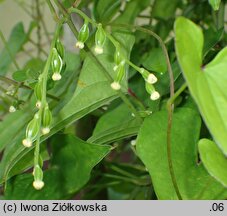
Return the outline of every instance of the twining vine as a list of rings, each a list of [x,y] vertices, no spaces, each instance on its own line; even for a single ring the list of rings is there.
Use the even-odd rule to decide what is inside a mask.
[[[40,76],[38,82],[35,87],[34,91],[37,101],[35,106],[39,109],[28,125],[26,131],[26,137],[22,142],[25,147],[31,147],[35,142],[34,167],[33,173],[34,177],[33,185],[35,189],[42,189],[44,185],[43,179],[42,160],[39,153],[40,149],[40,137],[44,136],[50,132],[50,128],[52,117],[46,98],[47,94],[46,86],[49,72],[51,71],[52,75],[51,76],[54,81],[57,81],[61,79],[61,72],[65,69],[64,58],[64,48],[59,39],[59,33],[63,23],[67,23],[77,39],[76,47],[80,49],[84,49],[87,53],[94,61],[106,77],[110,83],[110,87],[117,92],[122,101],[129,107],[131,111],[138,121],[142,122],[143,120],[138,111],[124,93],[121,88],[121,84],[126,73],[126,64],[132,67],[144,77],[146,91],[150,94],[150,100],[157,100],[160,98],[160,94],[155,89],[154,85],[158,80],[155,75],[151,73],[144,68],[141,68],[132,63],[125,55],[121,48],[120,43],[103,27],[101,23],[96,23],[80,10],[76,8],[80,1],[75,2],[72,7],[66,10],[58,0],[54,0],[55,4],[63,15],[63,17],[59,17],[55,9],[50,0],[46,0],[52,14],[57,23],[57,27],[52,41],[49,55],[43,72]],[[172,120],[174,108],[173,102],[186,87],[184,84],[176,94],[174,94],[174,79],[172,69],[169,58],[168,52],[164,43],[160,37],[150,30],[139,26],[127,25],[116,25],[119,27],[143,32],[157,39],[163,51],[166,60],[170,82],[170,98],[167,104],[168,116],[167,139],[167,146],[168,164],[171,177],[174,188],[179,200],[182,199],[175,176],[171,153],[171,136]],[[116,75],[113,79],[96,56],[103,53],[104,46],[106,39],[109,39],[115,47],[115,51],[114,58],[115,66],[112,70],[116,71]],[[96,29],[94,52],[86,46],[86,42],[89,36],[89,25],[93,25]],[[77,31],[70,17],[71,13],[77,13],[84,19],[84,23],[80,31]]]

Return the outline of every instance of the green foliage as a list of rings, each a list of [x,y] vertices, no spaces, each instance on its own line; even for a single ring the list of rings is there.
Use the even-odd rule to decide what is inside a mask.
[[[177,7],[181,1],[177,0],[172,0],[170,4],[169,0],[155,0],[152,12],[152,15],[157,18],[167,20],[174,17]]]
[[[143,65],[146,68],[151,71],[162,73],[165,73],[167,71],[167,67],[165,59],[165,57],[161,48],[156,48],[154,49],[153,49],[144,56]]]
[[[226,121],[223,120],[227,118],[227,112],[225,108],[227,105],[226,94],[223,88],[227,80],[227,74],[225,70],[227,57],[227,49],[225,48],[219,52],[215,58],[208,65],[203,65],[202,53],[203,47],[203,35],[201,29],[189,20],[182,17],[177,19],[175,26],[176,40],[176,48],[178,59],[190,89],[191,93],[195,100],[206,123],[216,142],[226,156],[227,152],[227,132],[226,134],[227,125]]]
[[[227,132],[227,95],[225,89],[227,79],[226,70],[227,66],[226,31],[224,27],[224,10],[227,1],[222,1],[138,0],[89,0],[79,1],[63,0],[60,4],[55,1],[41,1],[31,7],[38,7],[32,13],[33,17],[26,32],[21,22],[12,28],[9,39],[5,41],[4,32],[0,31],[0,36],[4,47],[0,54],[0,148],[1,154],[0,169],[1,199],[76,199],[129,199],[146,200],[157,199],[164,200],[227,199],[227,193]],[[42,4],[48,6],[54,20],[58,14],[56,28],[52,33],[43,16]],[[30,12],[30,2],[17,1],[18,7],[22,7],[25,12]],[[73,35],[67,31],[63,25],[71,28]],[[33,122],[34,116],[40,117]],[[22,141],[26,138],[33,142]],[[170,105],[174,105],[173,114]]]
[[[172,158],[174,170],[180,192],[182,195],[183,199],[212,199],[216,198],[221,199],[227,195],[225,193],[219,194],[224,188],[210,176],[209,176],[202,164],[198,164],[197,150],[196,145],[198,141],[201,122],[199,115],[192,110],[187,108],[182,108],[175,111],[173,118],[173,124],[171,140]],[[167,137],[166,133],[167,123],[167,114],[165,110],[152,115],[145,120],[141,128],[136,142],[137,150],[139,156],[149,171],[157,197],[160,199],[172,200],[177,198],[169,172],[166,143]],[[212,185],[206,191],[206,185],[212,181]],[[220,195],[220,197],[216,196]]]
[[[210,174],[221,183],[226,187],[227,187],[227,178],[226,173],[227,163],[227,159],[216,145],[215,143],[211,141],[206,139],[202,139],[199,143],[199,150],[202,162]]]
[[[5,196],[6,199],[64,199],[69,198],[85,184],[86,184],[89,179],[90,172],[95,165],[100,162],[100,160],[108,154],[110,150],[110,146],[98,145],[90,144],[82,141],[72,136],[68,135],[60,135],[53,138],[51,142],[54,157],[51,159],[50,164],[48,170],[44,172],[44,180],[46,184],[42,191],[37,191],[33,189],[32,184],[33,179],[31,174],[24,174],[14,178],[12,178],[8,184]],[[23,192],[26,187],[26,194]]]
[[[119,0],[112,0],[108,1],[104,0],[95,0],[93,14],[94,12],[94,17],[98,23],[99,22],[105,21],[106,23],[111,20],[112,17],[117,13],[120,8],[121,4],[121,1]]]
[[[133,118],[130,111],[126,105],[122,104],[113,110],[108,112],[101,117],[97,123],[95,129],[94,129],[92,137],[89,138],[89,141],[93,143],[101,143],[99,144],[107,143],[111,143],[115,141],[120,140],[124,138],[130,137],[137,134],[140,127],[140,123]]]

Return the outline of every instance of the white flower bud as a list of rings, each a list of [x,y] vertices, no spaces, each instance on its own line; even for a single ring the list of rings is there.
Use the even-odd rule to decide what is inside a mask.
[[[41,190],[44,186],[44,182],[41,180],[37,180],[33,181],[33,187],[37,190]]]
[[[118,65],[115,65],[113,68],[114,71],[117,71],[118,67]]]
[[[119,63],[123,66],[125,65],[125,60],[123,60]]]
[[[155,84],[158,80],[156,76],[154,74],[150,73],[148,76],[147,80],[146,81],[150,84]]]
[[[112,84],[111,82],[111,87],[113,90],[117,90],[116,91],[121,89],[121,85],[117,82],[115,80]]]
[[[96,46],[94,50],[96,54],[99,54],[97,55],[102,54],[103,54],[103,48],[100,46]]]
[[[41,101],[37,101],[36,104],[36,106],[39,110],[41,107]]]
[[[26,140],[25,138],[22,142],[23,145],[28,148],[32,146],[32,142],[28,137]]]
[[[12,113],[16,111],[16,108],[14,106],[10,106],[9,108],[9,112]]]
[[[155,91],[154,90],[151,94],[150,99],[152,100],[156,100],[160,98],[160,96],[159,92]]]
[[[80,41],[77,41],[76,45],[75,46],[76,48],[83,49],[84,47],[84,43]]]
[[[61,74],[59,73],[54,73],[52,76],[52,80],[57,81],[59,81],[61,78]]]
[[[131,140],[131,144],[132,146],[136,146],[136,140]]]
[[[49,133],[50,132],[50,128],[49,127],[46,127],[42,128],[42,134],[45,135]]]

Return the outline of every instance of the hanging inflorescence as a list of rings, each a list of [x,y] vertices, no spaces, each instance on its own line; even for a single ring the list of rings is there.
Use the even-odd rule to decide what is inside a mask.
[[[43,178],[42,163],[42,159],[39,153],[39,141],[41,136],[49,134],[51,130],[52,116],[51,110],[49,109],[49,105],[46,99],[46,88],[47,82],[49,75],[53,81],[59,81],[62,77],[61,73],[65,70],[66,66],[64,59],[65,57],[64,47],[58,38],[59,30],[54,34],[58,36],[53,40],[50,53],[45,67],[43,73],[39,76],[37,84],[35,85],[34,92],[36,100],[36,107],[38,110],[35,114],[33,118],[28,124],[26,130],[26,135],[22,142],[25,147],[32,147],[33,143],[36,142],[35,150],[34,163],[34,167],[33,171],[34,179],[33,185],[35,189],[39,190],[43,188],[44,184]],[[119,42],[107,32],[106,32],[101,23],[97,24],[92,20],[83,15],[84,23],[79,31],[78,40],[76,43],[76,48],[83,49],[85,46],[85,42],[88,40],[90,32],[89,27],[89,22],[96,27],[95,38],[95,42],[94,53],[97,55],[103,54],[105,42],[107,38],[112,42],[115,48],[114,58],[113,56],[114,65],[113,70],[116,73],[110,86],[114,91],[120,91],[122,83],[126,75],[126,70],[127,66],[133,67],[136,71],[140,73],[143,78],[145,82],[145,89],[150,95],[150,100],[156,100],[160,98],[160,94],[156,91],[154,85],[158,80],[156,76],[148,71],[144,68],[140,68],[135,65],[125,56],[124,52],[121,47]]]
[[[39,110],[35,114],[33,118],[28,124],[26,130],[26,134],[25,139],[23,139],[22,143],[26,148],[32,147],[33,143],[36,142],[35,150],[34,163],[34,167],[33,172],[34,180],[33,185],[35,189],[39,190],[43,188],[44,184],[43,180],[42,161],[41,157],[39,153],[39,141],[41,136],[49,134],[51,129],[52,118],[52,114],[50,108],[49,110],[49,105],[46,98],[46,86],[50,71],[51,71],[51,76],[53,81],[57,81],[61,79],[61,74],[65,69],[66,65],[64,62],[64,48],[62,44],[58,38],[52,43],[54,44],[51,49],[46,65],[43,72],[39,77],[37,82],[34,88],[34,93],[36,100],[36,108]]]
[[[144,79],[145,83],[145,87],[146,91],[150,94],[150,99],[152,100],[156,100],[160,98],[160,94],[156,90],[154,86],[154,85],[158,80],[156,76],[152,73],[151,73],[144,68],[140,68],[135,65],[126,58],[124,54],[118,41],[117,41],[107,32],[105,30],[102,25],[103,24],[98,24],[92,20],[91,20],[85,16],[87,15],[85,15],[80,12],[80,15],[83,15],[84,21],[84,23],[79,32],[78,39],[76,43],[76,48],[83,49],[85,45],[84,45],[87,40],[88,40],[89,36],[89,23],[96,27],[95,38],[95,44],[94,51],[96,55],[103,54],[104,50],[104,45],[107,37],[111,42],[112,42],[115,47],[114,60],[115,65],[113,69],[116,73],[114,80],[111,84],[112,89],[117,91],[121,89],[121,84],[126,75],[126,71],[127,65],[133,67],[136,71],[140,73]],[[78,13],[77,9],[76,9],[72,9],[72,11],[76,10]]]

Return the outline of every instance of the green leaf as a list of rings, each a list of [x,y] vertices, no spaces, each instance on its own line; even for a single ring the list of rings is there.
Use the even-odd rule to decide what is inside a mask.
[[[0,146],[0,151],[1,151],[7,146],[11,144],[14,139],[24,127],[25,123],[28,122],[30,116],[30,112],[20,111],[19,110],[14,113],[12,113],[8,114],[0,124],[0,132],[1,130],[0,137],[0,141],[1,139]]]
[[[150,51],[151,52],[146,53],[143,57],[143,63],[142,63],[145,68],[149,70],[154,72],[165,73],[167,71],[167,67],[165,57],[161,48],[155,48]]]
[[[217,144],[227,156],[227,109],[227,94],[225,90],[227,79],[227,75],[226,71],[227,65],[227,47],[220,51],[213,61],[203,67],[202,61],[203,39],[202,30],[192,22],[180,16],[175,23],[176,45],[176,49],[178,60],[190,90],[191,94],[195,100],[206,124],[215,140]]]
[[[95,0],[94,11],[93,10],[94,16],[97,22],[102,22],[108,23],[111,19],[118,11],[119,10],[121,5],[121,1],[119,0],[108,0],[110,1],[102,0]]]
[[[199,150],[201,159],[205,167],[210,174],[212,176],[226,187],[227,187],[227,159],[220,150],[214,142],[210,140],[206,139],[203,139],[199,141]]]
[[[38,199],[68,199],[83,187],[88,181],[90,177],[91,170],[110,152],[111,146],[100,145],[90,144],[79,139],[71,135],[57,135],[51,142],[53,150],[53,157],[51,160],[51,164],[49,169],[44,172],[44,180],[45,184],[44,188],[40,191],[36,191],[32,186],[33,176],[30,174],[23,174],[16,177],[11,180],[8,184],[5,194],[5,199],[21,199],[25,200]],[[26,193],[23,192],[26,187]]]
[[[133,136],[137,134],[141,124],[133,117],[132,117],[131,113],[129,109],[125,104],[122,104],[110,112],[108,112],[101,117],[98,122],[93,132],[92,138],[91,136],[88,140],[88,141],[92,143],[104,144],[114,142],[114,141]]]
[[[27,71],[25,70],[17,70],[19,71],[15,71],[12,76],[14,80],[20,82],[24,82],[27,78]]]
[[[125,104],[122,104],[120,105],[114,109],[104,114],[99,120],[93,132],[93,135],[100,133],[101,133],[106,130],[113,128],[111,127],[119,126],[120,124],[134,119],[134,116],[133,118],[129,109]]]
[[[5,75],[7,72],[9,67],[12,62],[12,57],[13,59],[17,56],[16,55],[26,41],[27,37],[26,33],[25,33],[23,24],[21,22],[15,25],[11,33],[8,41],[5,48],[3,50],[0,54],[0,60],[1,58],[0,65],[0,73],[1,75]],[[8,51],[8,49],[10,51],[10,55]]]
[[[33,58],[26,62],[26,64],[24,66],[24,70],[28,71],[27,72],[27,77],[31,79],[38,79],[39,75],[41,74],[44,67],[45,62],[39,58]]]
[[[175,16],[175,12],[180,1],[178,0],[171,0],[173,1],[165,0],[155,0],[154,5],[152,9],[152,16],[166,20],[167,20]]]
[[[217,182],[207,173],[202,164],[198,164],[197,151],[197,142],[199,138],[201,122],[200,117],[196,111],[186,108],[176,109],[173,119],[171,138],[171,148],[173,167],[179,189],[183,199],[219,199],[226,198],[227,194],[225,193],[221,193],[224,189],[221,184]],[[136,147],[139,156],[149,171],[157,197],[162,200],[168,200],[177,199],[169,171],[167,155],[167,111],[160,111],[145,119],[138,136]]]

